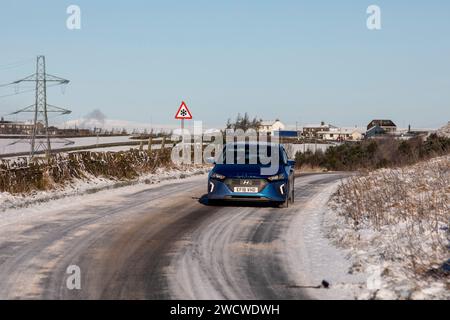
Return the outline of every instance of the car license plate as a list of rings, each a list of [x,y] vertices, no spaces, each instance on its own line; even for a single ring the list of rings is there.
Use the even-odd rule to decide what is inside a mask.
[[[258,193],[258,188],[256,187],[234,187],[234,192],[239,193]]]

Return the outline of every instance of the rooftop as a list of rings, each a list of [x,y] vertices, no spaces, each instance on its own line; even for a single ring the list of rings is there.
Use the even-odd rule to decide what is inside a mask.
[[[396,125],[392,120],[380,119],[375,119],[370,122],[369,127],[370,125],[375,126],[373,125],[382,126],[387,126],[396,127]]]
[[[270,126],[276,123],[277,122],[282,122],[278,119],[274,120],[265,120],[261,121],[261,125],[264,126]]]

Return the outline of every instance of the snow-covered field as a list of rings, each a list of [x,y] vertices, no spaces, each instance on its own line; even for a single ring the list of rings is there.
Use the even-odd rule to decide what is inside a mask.
[[[111,137],[97,137],[73,138],[67,139],[75,143],[70,145],[66,145],[63,143],[54,143],[53,148],[55,149],[67,147],[73,147],[86,146],[98,144],[110,143],[125,142],[130,141],[129,136],[115,136]],[[26,140],[22,142],[16,143],[19,139],[0,139],[0,154],[12,153],[27,152],[29,151],[30,147]]]
[[[330,202],[328,233],[335,244],[348,249],[353,263],[352,272],[363,272],[369,275],[368,288],[359,298],[364,299],[450,299],[450,208],[450,156],[445,156],[404,168],[378,170],[365,175],[353,177],[342,184]]]
[[[98,148],[86,150],[81,150],[79,151],[84,151],[103,152],[114,152],[129,151],[130,149],[134,149],[137,150],[141,147],[138,145],[135,145],[131,146],[118,146],[112,147]],[[152,144],[152,150],[158,150],[162,149],[160,144]],[[144,144],[143,146],[143,150],[148,150],[148,145]],[[172,145],[170,144],[165,144],[166,148],[170,147]]]
[[[114,136],[112,137],[97,137],[72,138],[66,139],[74,142],[74,144],[66,145],[62,139],[55,139],[52,143],[52,148],[56,150],[61,148],[74,147],[91,146],[97,144],[99,144],[129,142],[134,142],[137,140],[131,140],[129,136]],[[6,139],[0,139],[0,154],[4,154],[26,152],[30,151],[30,146],[27,140],[20,141],[17,139],[4,138]],[[302,153],[307,151],[314,152],[320,150],[324,152],[329,148],[336,144],[318,144],[308,143],[306,144],[286,144],[287,151],[293,159],[298,151]],[[99,148],[94,150],[102,152],[107,151],[115,152],[128,150],[131,148],[139,148],[139,146],[113,146],[115,147]],[[157,150],[160,145],[156,145],[152,147]]]

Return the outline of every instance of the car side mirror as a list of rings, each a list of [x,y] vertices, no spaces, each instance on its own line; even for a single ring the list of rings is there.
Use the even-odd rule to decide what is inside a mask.
[[[296,161],[294,160],[288,160],[287,162],[288,166],[295,167],[296,163]]]
[[[213,157],[209,157],[205,159],[206,163],[212,164],[216,164],[216,159]]]

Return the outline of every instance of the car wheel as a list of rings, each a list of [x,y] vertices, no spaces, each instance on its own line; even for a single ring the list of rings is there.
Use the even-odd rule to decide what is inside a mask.
[[[281,202],[279,206],[281,208],[288,208],[289,206],[289,202],[291,201],[290,198],[291,191],[289,191],[285,201]]]
[[[279,208],[288,208],[289,206],[289,200],[285,200],[287,201],[282,202],[279,204]]]
[[[218,200],[212,199],[208,199],[208,206],[217,206],[218,204]]]
[[[295,189],[296,188],[292,187],[291,198],[291,203],[294,203],[295,201]]]

